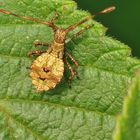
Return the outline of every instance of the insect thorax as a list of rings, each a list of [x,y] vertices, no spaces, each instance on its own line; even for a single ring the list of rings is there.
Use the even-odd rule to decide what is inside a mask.
[[[65,30],[63,29],[57,29],[54,34],[54,40],[49,51],[49,53],[52,52],[50,53],[56,57],[60,58],[61,60],[63,58],[64,50],[64,46],[66,35],[67,34]]]
[[[57,43],[55,40],[52,44],[51,49],[51,54],[56,57],[62,59],[63,58],[64,50],[64,42],[63,44]]]
[[[57,29],[54,35],[54,38],[55,42],[62,44],[65,42],[67,32],[63,29]]]

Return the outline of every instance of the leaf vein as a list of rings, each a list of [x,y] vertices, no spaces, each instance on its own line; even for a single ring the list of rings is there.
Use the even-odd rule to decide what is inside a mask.
[[[37,132],[35,132],[30,128],[26,126],[22,123],[15,119],[10,113],[11,112],[9,112],[5,109],[6,108],[1,105],[0,106],[0,110],[7,116],[17,123],[21,125],[20,126],[26,129],[27,131],[28,132],[40,140],[44,140],[44,138],[43,138],[38,134],[37,136]]]
[[[12,101],[20,103],[21,102],[31,103],[35,103],[47,105],[49,106],[60,107],[65,109],[66,108],[75,109],[73,110],[77,110],[80,111],[78,110],[85,112],[93,112],[100,115],[104,115],[109,116],[114,118],[114,115],[108,114],[105,112],[100,112],[94,109],[93,110],[85,108],[80,107],[75,105],[76,106],[72,105],[69,105],[69,106],[62,103],[61,104],[55,103],[48,101],[43,101],[35,100],[31,100],[27,99],[29,100],[25,99],[26,100],[22,99],[8,98],[9,99],[4,98],[2,99],[1,97],[0,102],[8,101],[8,102]]]

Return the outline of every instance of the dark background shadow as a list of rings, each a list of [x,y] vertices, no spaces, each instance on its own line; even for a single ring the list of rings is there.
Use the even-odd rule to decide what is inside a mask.
[[[136,1],[128,0],[87,0],[88,1],[82,0],[75,0],[78,4],[78,8],[80,9],[87,10],[92,14],[97,12],[105,8],[113,5],[116,6],[116,10],[113,12],[109,14],[100,16],[95,19],[100,22],[107,27],[108,27],[108,31],[107,34],[128,45],[132,48],[132,52],[133,56],[136,56],[140,58],[140,45],[139,47],[140,41],[140,0],[134,0]]]

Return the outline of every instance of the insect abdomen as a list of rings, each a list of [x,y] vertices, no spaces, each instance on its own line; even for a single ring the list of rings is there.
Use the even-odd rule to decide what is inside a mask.
[[[38,92],[42,91],[46,91],[53,88],[59,83],[62,78],[64,71],[64,65],[63,60],[56,57],[53,54],[45,53],[41,55],[35,60],[34,61],[31,66],[31,70],[30,77],[31,75],[33,85],[35,86]]]

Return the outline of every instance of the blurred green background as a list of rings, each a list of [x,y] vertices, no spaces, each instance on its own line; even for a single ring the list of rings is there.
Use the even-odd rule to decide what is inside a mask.
[[[140,45],[139,47],[140,41],[140,0],[117,0],[75,0],[78,4],[79,9],[87,10],[91,13],[95,13],[105,8],[113,5],[116,6],[116,10],[113,12],[106,15],[103,15],[96,18],[96,20],[100,22],[107,27],[108,27],[108,31],[107,33],[108,35],[113,37],[128,45],[132,48],[132,55],[140,58]]]

